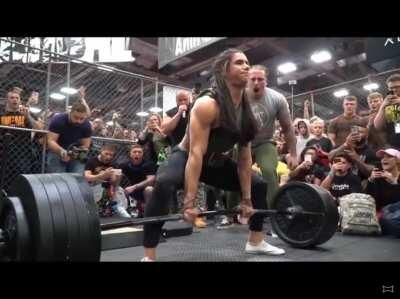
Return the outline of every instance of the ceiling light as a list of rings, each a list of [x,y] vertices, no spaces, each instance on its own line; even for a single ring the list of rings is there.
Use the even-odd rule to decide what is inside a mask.
[[[291,62],[287,62],[287,63],[282,64],[278,66],[278,71],[283,74],[286,74],[294,71],[298,69],[297,68],[295,64]]]
[[[140,117],[145,117],[149,115],[149,113],[144,111],[142,111],[135,114]]]
[[[66,94],[72,95],[77,93],[78,91],[77,89],[69,87],[63,87],[62,89],[61,87],[61,92],[65,93]]]
[[[43,110],[42,109],[35,107],[31,107],[30,106],[29,111],[35,114],[39,113]]]
[[[335,97],[340,98],[348,95],[349,94],[347,90],[345,89],[340,89],[342,90],[335,91],[334,94]]]
[[[64,100],[66,97],[63,95],[59,93],[52,93],[50,96],[50,98],[57,100]]]
[[[211,73],[210,72],[209,70],[208,70],[202,70],[204,71],[200,72],[200,76],[206,76]]]
[[[347,63],[345,59],[342,59],[337,61],[336,62],[339,67],[344,67],[348,64]]]
[[[329,51],[323,50],[322,51],[318,51],[312,54],[310,58],[313,62],[318,63],[320,63],[328,61],[332,58],[332,56]]]
[[[153,107],[148,110],[153,113],[158,113],[162,111],[164,111],[159,107]]]
[[[373,82],[366,84],[362,87],[366,90],[372,92],[370,91],[376,90],[380,87],[379,86],[377,83]]]

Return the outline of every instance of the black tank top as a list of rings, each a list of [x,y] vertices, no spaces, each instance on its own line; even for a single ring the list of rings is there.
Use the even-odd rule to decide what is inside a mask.
[[[203,158],[205,161],[214,159],[218,159],[222,153],[225,153],[233,149],[234,145],[239,142],[240,138],[239,134],[236,134],[231,131],[226,129],[222,127],[218,127],[210,130],[209,138],[208,141],[208,145],[206,153]],[[236,111],[237,119],[240,128],[242,123],[243,106],[241,103]],[[211,90],[208,92],[202,95],[207,95],[213,98],[216,96]]]

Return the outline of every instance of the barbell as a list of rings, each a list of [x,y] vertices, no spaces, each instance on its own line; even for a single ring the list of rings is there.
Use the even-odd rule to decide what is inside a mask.
[[[179,220],[183,219],[183,214],[176,214],[138,219],[125,219],[115,223],[100,224],[97,205],[90,187],[82,176],[75,174],[62,173],[60,174],[40,174],[20,175],[13,183],[8,194],[1,192],[0,197],[0,259],[11,261],[99,261],[101,253],[101,231],[115,228]],[[255,213],[265,216],[271,216],[271,223],[274,230],[281,239],[291,245],[298,248],[306,248],[315,246],[323,243],[330,239],[336,231],[339,219],[337,208],[331,195],[327,191],[317,186],[298,182],[294,182],[281,187],[276,194],[273,201],[273,210],[255,210]],[[223,210],[202,212],[199,216],[216,215],[222,215],[241,212],[237,209],[232,211]]]

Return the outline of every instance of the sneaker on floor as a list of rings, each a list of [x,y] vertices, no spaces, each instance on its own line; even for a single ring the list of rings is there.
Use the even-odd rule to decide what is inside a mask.
[[[246,247],[245,249],[246,253],[259,254],[276,255],[280,255],[285,254],[285,250],[274,246],[270,244],[269,244],[264,240],[257,245],[256,246],[252,245],[248,242],[246,243]]]
[[[233,226],[233,222],[228,219],[228,217],[224,216],[223,215],[221,222],[218,224],[216,228],[219,229],[224,229],[229,228]]]
[[[144,257],[139,261],[144,262],[153,262],[155,261],[147,257]]]
[[[126,210],[126,209],[121,206],[117,205],[116,204],[113,208],[114,212],[120,217],[127,218],[132,218],[132,217]]]
[[[207,227],[207,223],[204,221],[203,217],[198,217],[194,220],[194,224],[196,228],[203,228]]]

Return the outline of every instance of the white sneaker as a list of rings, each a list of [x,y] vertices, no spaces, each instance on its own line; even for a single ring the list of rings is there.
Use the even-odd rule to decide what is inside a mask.
[[[280,255],[285,254],[285,250],[274,246],[270,244],[268,244],[264,239],[261,243],[256,246],[251,245],[248,241],[246,244],[246,248],[245,249],[246,253],[247,253],[258,254],[256,253],[271,255]]]
[[[147,257],[144,257],[139,261],[144,262],[153,262],[155,261]]]
[[[116,205],[114,209],[115,213],[119,216],[125,218],[132,218],[132,217],[122,206],[118,205]]]

